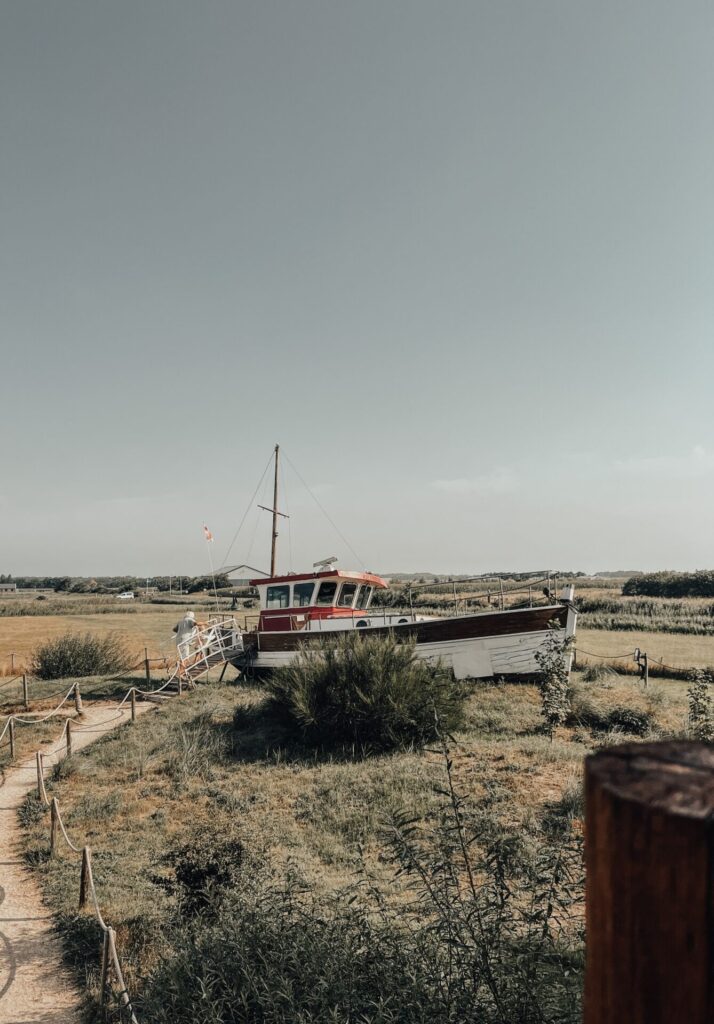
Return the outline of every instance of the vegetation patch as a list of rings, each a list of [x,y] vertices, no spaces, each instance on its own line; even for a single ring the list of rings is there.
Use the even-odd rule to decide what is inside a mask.
[[[351,631],[334,642],[324,644],[319,648],[305,646],[290,665],[272,674],[266,684],[270,711],[307,742],[325,748],[352,746],[362,750],[385,750],[423,745],[434,738],[438,727],[447,732],[457,729],[463,720],[463,707],[468,691],[454,680],[451,672],[439,666],[432,666],[417,657],[414,646],[397,642],[392,638],[370,638]]]
[[[42,680],[85,677],[120,672],[129,668],[132,661],[132,657],[122,638],[116,634],[100,636],[91,633],[81,634],[68,632],[37,647],[33,654],[30,668],[33,675]]]

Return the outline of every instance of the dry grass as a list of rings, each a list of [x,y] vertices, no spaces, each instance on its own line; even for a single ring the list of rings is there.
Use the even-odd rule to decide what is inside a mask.
[[[589,630],[579,628],[577,632],[577,641],[578,663],[588,661],[586,652],[607,657],[634,651],[637,646],[647,653],[651,661],[660,660],[673,667],[706,667],[714,664],[714,636],[702,636],[654,632]],[[598,659],[591,659],[595,664]]]

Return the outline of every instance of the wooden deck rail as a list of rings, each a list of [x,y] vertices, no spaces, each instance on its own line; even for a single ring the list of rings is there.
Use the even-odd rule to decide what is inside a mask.
[[[591,756],[586,763],[586,897],[587,951],[584,1024],[710,1024],[714,1019],[714,748],[699,743],[667,742],[614,746]]]

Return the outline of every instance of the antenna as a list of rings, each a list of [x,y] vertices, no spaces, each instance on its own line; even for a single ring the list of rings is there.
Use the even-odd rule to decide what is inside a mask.
[[[325,570],[338,561],[338,558],[335,556],[331,556],[313,563],[313,568]]]

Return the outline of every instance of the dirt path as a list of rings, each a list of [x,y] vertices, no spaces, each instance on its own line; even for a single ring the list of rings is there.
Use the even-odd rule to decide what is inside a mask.
[[[17,811],[27,793],[37,784],[34,754],[8,771],[0,788],[0,1024],[79,1024],[81,996],[62,962],[61,942],[53,928],[51,915],[42,900],[39,886],[22,859],[21,834]],[[85,712],[72,733],[74,751],[90,744],[128,720],[131,712],[126,708],[118,712],[115,704],[85,705]],[[46,752],[59,746],[60,725],[58,720],[57,737],[38,748]],[[137,703],[137,713],[145,713],[156,705]],[[47,757],[46,768],[50,770],[56,758]]]

